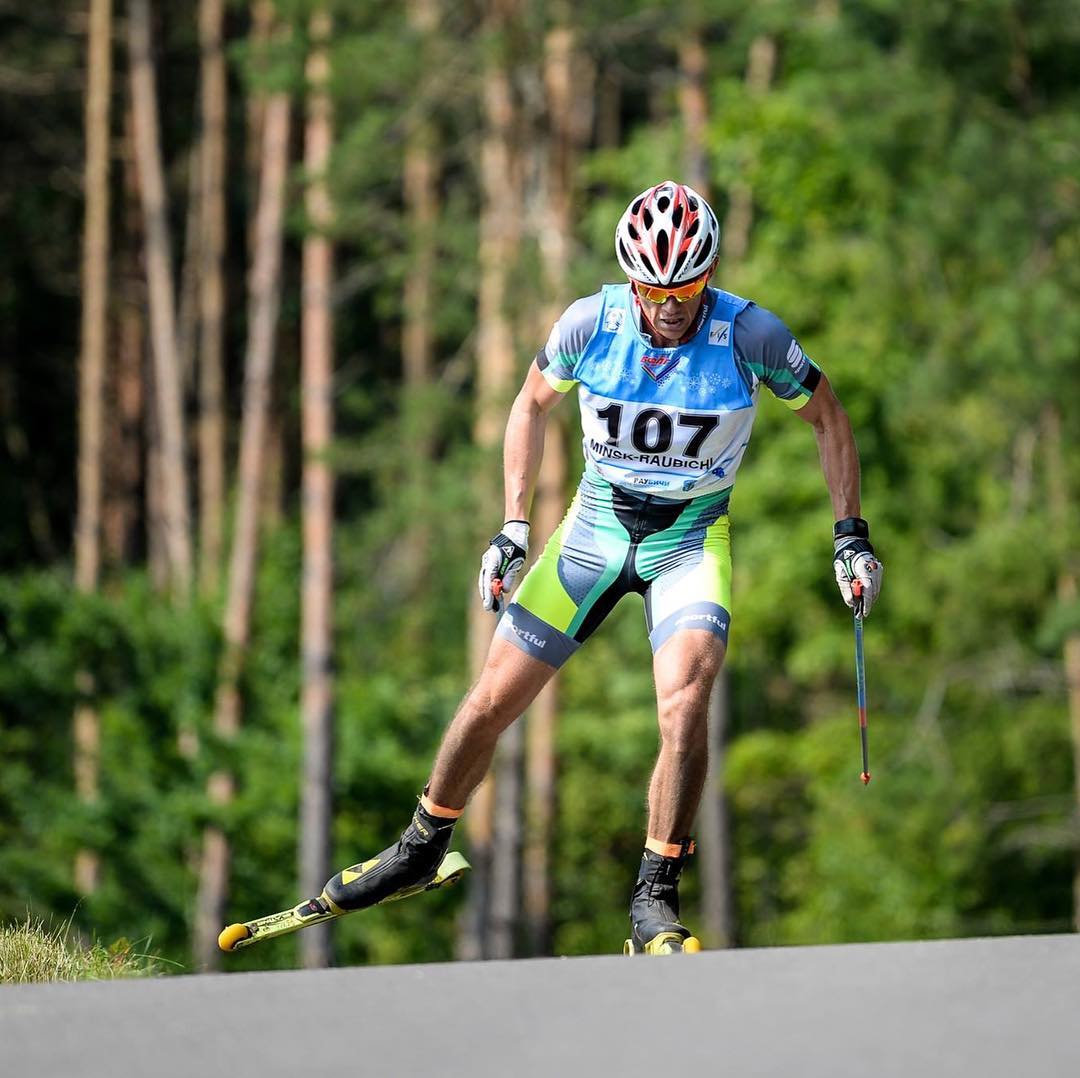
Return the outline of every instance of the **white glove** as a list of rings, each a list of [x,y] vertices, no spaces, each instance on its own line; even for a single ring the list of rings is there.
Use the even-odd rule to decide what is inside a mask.
[[[525,563],[528,547],[529,525],[527,521],[513,520],[504,523],[499,534],[491,539],[489,546],[482,559],[478,583],[481,600],[485,610],[501,613],[507,602],[507,597],[514,587],[518,576]]]
[[[834,535],[834,570],[837,583],[846,604],[861,617],[866,617],[880,592],[883,566],[877,558],[868,537],[868,526],[860,520],[862,535]],[[857,580],[860,586],[853,589],[852,583]],[[837,529],[848,522],[838,523]]]

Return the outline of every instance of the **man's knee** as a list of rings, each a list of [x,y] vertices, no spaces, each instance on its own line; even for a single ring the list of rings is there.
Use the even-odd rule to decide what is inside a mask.
[[[532,701],[554,671],[527,656],[512,645],[496,640],[479,679],[468,692],[460,709],[472,722],[501,729],[509,725]]]
[[[489,728],[501,729],[512,720],[514,716],[507,716],[508,707],[506,692],[500,691],[497,679],[487,678],[482,675],[480,680],[468,691],[459,709],[459,715],[473,725]]]
[[[691,753],[703,749],[707,744],[708,704],[711,685],[710,678],[708,685],[698,682],[691,682],[658,695],[658,715],[660,735],[666,749],[678,753]]]

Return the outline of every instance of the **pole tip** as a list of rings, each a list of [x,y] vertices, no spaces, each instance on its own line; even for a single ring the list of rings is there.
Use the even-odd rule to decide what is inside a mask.
[[[868,785],[871,780],[871,774],[867,771],[861,772],[861,780],[864,785]]]

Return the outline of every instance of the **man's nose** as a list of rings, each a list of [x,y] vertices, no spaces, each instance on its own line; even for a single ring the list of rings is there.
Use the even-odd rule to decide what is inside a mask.
[[[669,317],[680,312],[681,306],[673,296],[669,295],[664,301],[661,307],[661,311],[669,316]]]

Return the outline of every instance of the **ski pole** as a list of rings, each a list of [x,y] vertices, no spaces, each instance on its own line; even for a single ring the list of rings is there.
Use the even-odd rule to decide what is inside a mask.
[[[864,785],[868,784],[871,778],[868,763],[867,720],[864,652],[863,643],[863,585],[857,577],[852,580],[852,593],[855,599],[853,610],[855,645],[857,700],[862,756],[862,766],[861,779]]]

